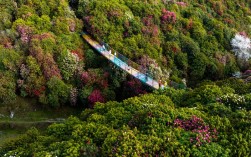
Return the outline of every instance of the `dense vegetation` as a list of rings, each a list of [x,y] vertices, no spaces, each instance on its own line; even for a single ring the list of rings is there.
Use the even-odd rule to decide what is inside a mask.
[[[74,13],[70,8],[68,2],[63,0],[43,1],[6,1],[1,1],[1,21],[0,26],[1,30],[0,39],[0,81],[0,102],[5,104],[14,103],[17,95],[24,97],[36,97],[41,104],[48,104],[55,107],[66,104],[70,104],[73,106],[83,104],[87,107],[91,107],[97,101],[103,101],[114,100],[116,97],[115,90],[126,91],[118,94],[117,98],[124,98],[120,95],[125,95],[125,97],[132,96],[135,94],[144,93],[144,89],[141,89],[141,85],[138,81],[131,79],[126,80],[126,75],[122,72],[112,69],[116,68],[111,65],[104,59],[96,54],[81,38],[80,33],[82,32],[83,22],[77,18]],[[129,83],[132,83],[132,89],[123,88]],[[123,94],[129,90],[131,90],[130,95]],[[137,91],[133,91],[134,87]]]
[[[174,0],[152,0],[144,1],[138,0],[134,1],[128,0],[93,1],[85,0],[79,0],[79,5],[76,14],[84,20],[85,27],[91,34],[104,40],[108,43],[115,49],[132,59],[142,64],[141,59],[144,55],[156,60],[163,72],[163,79],[172,79],[179,82],[179,78],[187,78],[189,85],[194,85],[204,79],[209,79],[214,80],[228,77],[240,69],[245,70],[249,68],[249,62],[237,62],[231,48],[230,42],[236,33],[246,34],[250,34],[251,13],[249,7],[250,1],[238,0],[232,1],[198,0],[178,2]]]
[[[87,107],[82,113],[81,117],[70,117],[66,122],[49,126],[44,134],[34,128],[19,138],[5,144],[0,150],[0,156],[174,156],[251,156],[251,84],[247,82],[251,77],[244,80],[230,77],[234,76],[241,78],[245,73],[248,77],[251,73],[251,43],[249,37],[251,33],[251,0],[224,1],[216,0],[185,0],[181,2],[172,0],[38,0],[2,0],[0,6],[0,105],[14,105],[18,103],[17,97],[22,97],[35,99],[43,106],[58,107],[66,105]],[[107,61],[82,40],[80,35],[83,30],[87,31],[95,38],[105,42],[114,49],[141,65],[141,69],[146,72],[154,78],[169,82],[173,81],[185,84],[190,88],[178,90],[171,88],[167,88],[147,94],[151,90]],[[136,97],[132,97],[140,94],[146,94]]]
[[[251,156],[251,126],[251,114],[250,110],[251,106],[251,98],[250,94],[239,95],[238,93],[234,94],[234,89],[229,87],[223,86],[219,87],[213,83],[204,85],[191,91],[168,89],[157,91],[153,94],[148,94],[143,96],[131,98],[120,102],[97,103],[93,109],[87,109],[81,114],[81,118],[71,117],[65,122],[60,124],[54,124],[48,127],[45,135],[40,133],[35,129],[31,129],[24,135],[17,140],[6,144],[3,148],[1,154],[21,156],[121,156],[220,156]]]
[[[1,78],[0,91],[0,103],[13,103],[17,94],[26,97],[36,97],[41,104],[48,104],[55,107],[65,104],[83,104],[87,107],[92,107],[95,101],[104,102],[111,100],[120,100],[132,96],[148,92],[138,81],[131,78],[111,65],[103,58],[95,53],[81,38],[80,33],[85,29],[93,36],[103,40],[116,50],[140,64],[142,69],[154,78],[166,81],[172,80],[180,83],[185,79],[189,86],[194,86],[203,79],[216,80],[227,78],[237,71],[243,72],[249,68],[249,59],[238,59],[242,54],[230,50],[237,49],[244,50],[235,44],[230,44],[236,33],[248,38],[250,31],[250,15],[249,2],[240,0],[236,2],[204,1],[181,2],[156,0],[147,2],[141,1],[122,0],[100,1],[96,0],[92,1],[85,0],[73,1],[57,0],[45,1],[32,0],[12,1],[1,1],[1,19],[0,50],[1,54],[0,63]]]

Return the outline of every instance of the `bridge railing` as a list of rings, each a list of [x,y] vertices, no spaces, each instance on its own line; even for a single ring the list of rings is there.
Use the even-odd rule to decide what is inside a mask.
[[[145,70],[143,70],[142,66],[133,61],[126,57],[122,54],[115,50],[106,43],[99,38],[96,38],[96,41],[102,45],[106,46],[105,47],[108,51],[111,50],[111,53],[122,61],[126,63],[128,65],[132,67],[137,70],[151,79],[153,79],[153,77],[148,74],[147,74]]]
[[[129,66],[132,67],[137,70],[141,73],[145,75],[151,79],[153,79],[150,75],[146,73],[146,71],[142,68],[143,67],[130,59],[126,57],[122,54],[118,52],[109,46],[107,46],[107,49],[112,51],[111,52],[111,53],[125,63]]]
[[[169,84],[169,86],[174,88],[177,89],[185,89],[186,88],[185,84],[180,84],[176,82],[172,81],[170,81]]]
[[[129,66],[135,69],[149,78],[153,80],[155,80],[155,79],[146,72],[142,66],[138,64],[126,57],[122,54],[118,52],[111,47],[99,38],[95,38],[95,39],[99,44],[103,46],[104,45],[107,51],[111,51],[111,55],[112,54],[118,58]],[[173,81],[170,81],[169,84],[169,86],[173,87],[177,89],[183,89],[187,87],[183,84],[180,84]],[[159,82],[161,81],[160,80],[156,80],[158,83],[163,84]],[[87,34],[89,33],[84,33]]]

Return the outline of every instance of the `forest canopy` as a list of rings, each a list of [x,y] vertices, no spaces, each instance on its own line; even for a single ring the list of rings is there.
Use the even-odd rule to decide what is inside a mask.
[[[10,103],[18,95],[37,98],[41,104],[57,107],[67,104],[75,105],[80,104],[86,107],[92,107],[95,101],[104,102],[111,100],[120,100],[150,91],[137,80],[129,76],[107,61],[93,50],[80,36],[81,32],[86,31],[95,38],[104,41],[112,48],[140,65],[140,69],[156,80],[161,80],[172,86],[173,81],[190,87],[194,87],[204,80],[220,80],[228,78],[239,72],[243,73],[250,69],[250,60],[249,56],[251,49],[248,45],[250,41],[248,37],[250,33],[250,16],[249,1],[239,0],[235,2],[209,1],[162,1],[158,0],[152,1],[110,0],[112,1],[88,0],[60,0],[40,1],[34,0],[12,1],[1,1],[0,48],[1,56],[0,60],[1,80],[9,80],[8,86],[0,88],[4,91],[0,99],[2,103]]]
[[[250,156],[251,138],[250,125],[251,127],[251,105],[250,93],[242,95],[231,93],[224,94],[227,87],[208,84],[195,89],[192,91],[169,89],[157,91],[153,94],[147,94],[139,97],[135,97],[127,99],[122,102],[113,101],[105,103],[97,103],[93,109],[87,109],[81,113],[80,118],[75,117],[71,117],[63,123],[55,124],[48,127],[44,135],[35,128],[31,129],[17,140],[7,143],[0,152],[0,155],[11,156],[11,155],[22,156],[92,156]],[[233,88],[228,87],[228,91],[234,91]]]
[[[19,97],[35,101],[43,108],[49,107],[60,110],[60,107],[70,106],[83,111],[80,117],[73,116],[61,123],[52,124],[43,132],[33,127],[23,135],[4,144],[0,149],[0,156],[118,156],[234,156],[251,156],[251,82],[251,47],[250,43],[251,27],[251,0],[245,0],[226,1],[214,0],[79,0],[1,0],[0,8],[0,106],[18,104]],[[93,38],[104,43],[138,64],[140,69],[156,80],[163,80],[169,85],[160,90],[155,91],[108,61],[83,40],[81,36],[82,32],[87,32]]]

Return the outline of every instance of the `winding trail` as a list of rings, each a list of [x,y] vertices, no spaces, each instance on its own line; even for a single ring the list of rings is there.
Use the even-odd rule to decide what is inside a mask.
[[[146,75],[148,74],[143,73],[129,65],[128,63],[121,60],[120,58],[127,58],[122,55],[116,52],[109,50],[108,50],[102,45],[98,42],[90,37],[87,33],[83,33],[82,36],[89,44],[101,54],[114,64],[131,75],[132,76],[149,86],[155,89],[163,88],[165,86],[161,84],[160,85],[159,81],[153,79],[150,77]],[[130,62],[130,63],[135,65],[137,64],[131,61]]]

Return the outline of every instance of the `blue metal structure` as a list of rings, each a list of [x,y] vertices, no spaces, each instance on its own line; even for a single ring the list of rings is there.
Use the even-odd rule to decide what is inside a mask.
[[[146,74],[142,72],[133,67],[139,67],[137,64],[131,61],[130,62],[127,60],[129,59],[123,59],[127,57],[125,57],[121,54],[113,50],[108,50],[102,45],[98,42],[90,37],[87,33],[83,33],[82,36],[89,44],[101,54],[109,60],[114,64],[131,75],[136,78],[142,82],[155,89],[164,88],[164,84],[163,86],[160,82],[161,81],[157,81],[150,77]],[[129,62],[130,64],[128,64]],[[125,60],[127,61],[124,61]]]

